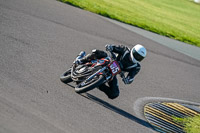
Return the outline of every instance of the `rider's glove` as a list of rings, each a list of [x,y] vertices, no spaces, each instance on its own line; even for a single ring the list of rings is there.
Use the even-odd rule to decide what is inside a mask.
[[[131,79],[128,77],[124,78],[121,80],[125,83],[123,84],[129,84],[133,82],[133,79]]]
[[[106,51],[112,51],[113,50],[113,46],[111,44],[107,44],[106,46],[105,44]]]

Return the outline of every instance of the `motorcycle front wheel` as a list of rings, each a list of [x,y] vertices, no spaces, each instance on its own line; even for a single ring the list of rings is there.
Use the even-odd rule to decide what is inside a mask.
[[[106,78],[102,75],[98,75],[94,77],[94,78],[87,82],[84,81],[79,84],[75,87],[75,92],[79,93],[83,93],[91,90],[94,89],[94,88],[99,86],[104,83],[105,79]]]

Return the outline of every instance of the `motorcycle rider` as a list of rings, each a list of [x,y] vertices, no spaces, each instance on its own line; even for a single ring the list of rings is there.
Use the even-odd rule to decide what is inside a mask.
[[[106,51],[110,51],[116,53],[117,55],[117,61],[119,61],[121,65],[121,70],[124,72],[128,72],[127,76],[126,77],[122,79],[125,84],[129,84],[133,82],[134,78],[138,73],[140,70],[141,66],[139,62],[141,62],[146,56],[147,51],[146,50],[143,45],[138,44],[136,45],[131,49],[123,45],[117,45],[119,46],[112,44],[107,44],[106,46],[105,44]],[[97,88],[100,88],[98,89],[104,92],[110,99],[113,99],[119,96],[119,91],[118,82],[116,76],[109,82],[108,81],[108,86],[105,84],[103,84]],[[76,59],[75,62],[77,64],[83,64],[92,60],[96,59],[100,59],[106,57],[107,57],[107,53],[101,50],[97,50],[96,49],[92,50],[92,53],[85,56],[85,52],[83,50]]]

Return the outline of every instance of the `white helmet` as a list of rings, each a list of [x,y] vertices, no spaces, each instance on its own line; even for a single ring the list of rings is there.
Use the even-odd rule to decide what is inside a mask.
[[[146,52],[147,54],[146,47],[145,49],[142,45],[138,44],[136,45],[131,49],[131,53],[129,54],[131,54],[131,58],[134,63],[135,63],[142,61],[146,56]]]

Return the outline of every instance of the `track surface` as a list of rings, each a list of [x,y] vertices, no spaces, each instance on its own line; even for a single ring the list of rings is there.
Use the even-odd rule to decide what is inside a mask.
[[[120,27],[106,20],[99,16],[53,0],[0,0],[0,92],[0,133],[80,133],[103,133],[133,133],[147,133],[151,131],[143,120],[137,118],[133,110],[133,104],[138,98],[150,96],[153,97],[164,97],[180,99],[195,102],[200,102],[200,93],[199,89],[200,83],[200,62],[185,55],[176,52],[155,42]],[[133,84],[125,86],[119,78],[121,94],[117,99],[113,100],[108,99],[103,93],[96,89],[83,96],[79,95],[74,92],[73,88],[60,82],[59,77],[71,64],[75,56],[82,50],[89,52],[94,48],[103,49],[106,43],[128,44],[133,44],[140,43],[145,45],[148,50],[148,56],[142,63],[142,70],[135,80]]]

